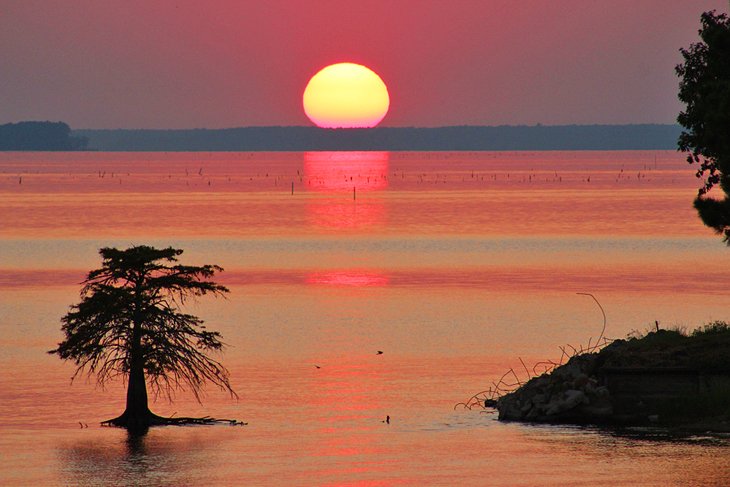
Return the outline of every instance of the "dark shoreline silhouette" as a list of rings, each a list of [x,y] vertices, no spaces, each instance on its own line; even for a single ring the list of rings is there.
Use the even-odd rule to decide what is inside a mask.
[[[608,425],[612,426],[651,425],[683,429],[689,431],[729,432],[730,369],[726,354],[730,346],[730,324],[718,320],[689,333],[679,329],[660,329],[657,321],[656,329],[645,334],[612,341],[606,346],[599,344],[577,352],[567,361],[542,374],[532,374],[525,366],[525,373],[529,376],[524,383],[512,370],[517,387],[494,398],[473,397],[472,401],[484,401],[482,406],[497,408],[499,420],[535,423]],[[461,403],[468,408],[479,403]]]
[[[92,129],[74,130],[72,135],[88,138],[90,149],[104,151],[331,151],[359,150],[418,151],[492,151],[547,150],[674,150],[681,129],[678,125],[639,124],[633,125],[489,126],[457,126],[428,128],[406,127],[384,127],[369,129],[322,129],[315,127],[296,126],[169,130],[153,129]]]
[[[72,135],[70,127],[66,123],[45,121],[27,121],[0,125],[0,151],[68,151],[85,150],[89,140],[84,136]]]

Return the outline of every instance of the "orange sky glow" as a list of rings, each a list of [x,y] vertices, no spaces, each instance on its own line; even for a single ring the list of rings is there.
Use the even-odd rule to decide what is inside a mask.
[[[679,49],[696,41],[701,12],[708,10],[728,11],[728,0],[619,0],[587,2],[583,0],[466,0],[455,3],[432,0],[321,0],[316,2],[232,0],[218,0],[213,5],[193,0],[170,0],[113,2],[24,0],[3,3],[0,13],[0,123],[28,120],[64,120],[73,128],[208,128],[310,125],[302,105],[302,91],[315,71],[336,62],[347,61],[367,66],[379,75],[395,98],[380,126],[413,127],[488,125],[674,123],[681,106],[677,98],[678,81],[673,68],[682,61]]]

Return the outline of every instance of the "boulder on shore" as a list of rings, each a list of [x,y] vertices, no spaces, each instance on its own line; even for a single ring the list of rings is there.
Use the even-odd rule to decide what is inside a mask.
[[[575,356],[566,364],[556,368],[550,373],[535,377],[514,391],[499,398],[495,405],[499,413],[499,420],[507,420],[552,423],[605,423],[614,413],[608,388],[600,383],[597,377],[597,369],[598,353]]]

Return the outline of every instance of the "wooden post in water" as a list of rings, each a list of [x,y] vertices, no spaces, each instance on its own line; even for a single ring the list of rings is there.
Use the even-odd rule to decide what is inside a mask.
[[[294,192],[294,183],[292,180],[291,187],[291,193],[293,196]]]
[[[353,200],[356,200],[356,188],[357,187],[353,186]]]

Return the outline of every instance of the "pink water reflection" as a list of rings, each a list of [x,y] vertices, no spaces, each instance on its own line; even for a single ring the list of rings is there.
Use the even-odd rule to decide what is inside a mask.
[[[307,284],[314,285],[349,286],[387,286],[389,283],[389,278],[384,274],[372,271],[342,270],[341,271],[317,272],[309,274],[306,279]]]
[[[641,151],[635,152],[460,153],[315,152],[303,153],[2,153],[0,159],[0,236],[7,238],[152,237],[184,236],[245,237],[267,235],[358,234],[437,235],[672,235],[713,237],[697,218],[691,203],[698,184],[681,155],[673,151]]]
[[[329,193],[347,192],[352,193],[353,189],[365,192],[370,191],[383,190],[388,187],[388,179],[389,153],[381,151],[371,152],[360,151],[356,152],[304,152],[304,172],[308,182],[308,189],[313,191]]]
[[[388,174],[389,152],[305,152],[304,157],[304,172],[307,182],[307,190],[316,193],[318,197],[309,201],[307,207],[307,214],[310,220],[315,226],[332,230],[353,230],[384,226],[387,217],[384,203],[372,194],[388,188]]]
[[[316,226],[337,230],[358,229],[383,226],[386,220],[386,207],[381,200],[372,198],[368,193],[382,191],[388,188],[388,172],[389,152],[305,152],[304,157],[304,171],[309,190],[327,196],[310,201],[307,207],[307,215]],[[306,283],[312,285],[351,286],[387,286],[388,278],[383,274],[370,271],[343,270],[316,272],[307,276]],[[358,192],[362,196],[358,202]]]
[[[351,201],[346,201],[332,199],[325,201],[318,201],[310,203],[306,211],[311,222],[318,227],[334,230],[353,230],[381,226],[385,223],[386,212],[383,203],[358,203]]]
[[[497,423],[485,415],[453,410],[454,403],[480,390],[513,366],[561,356],[557,345],[584,343],[601,330],[600,310],[577,292],[594,292],[608,313],[607,335],[617,338],[656,322],[689,327],[726,316],[729,303],[720,283],[729,262],[721,241],[701,225],[691,205],[697,183],[680,154],[672,153],[392,153],[369,165],[384,164],[370,181],[347,160],[332,168],[332,155],[274,154],[0,154],[0,418],[0,476],[5,483],[31,485],[163,484],[168,485],[515,485],[565,485],[579,481],[593,485],[722,485],[730,464],[727,445],[636,442],[587,429],[539,428]],[[174,405],[154,405],[160,414],[218,415],[251,421],[247,428],[186,428],[151,432],[146,450],[130,455],[123,438],[97,424],[123,409],[124,391],[121,381],[103,392],[83,381],[68,385],[73,367],[45,353],[61,339],[59,319],[78,298],[79,280],[98,263],[97,247],[138,243],[185,247],[185,262],[222,264],[221,282],[233,289],[229,300],[203,301],[194,310],[231,343],[224,356],[242,399],[237,403],[213,390],[202,407],[183,393]],[[371,186],[358,186],[355,201],[347,175]],[[708,270],[707,255],[719,264]]]

